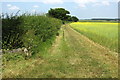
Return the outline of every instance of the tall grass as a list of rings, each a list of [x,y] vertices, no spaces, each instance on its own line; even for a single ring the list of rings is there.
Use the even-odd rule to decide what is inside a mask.
[[[11,15],[6,14],[2,14],[1,19],[2,17],[2,33],[3,31],[2,38],[2,48],[5,49],[13,49],[25,47],[31,51],[32,53],[36,53],[40,51],[42,51],[42,49],[46,47],[50,44],[52,44],[53,41],[56,35],[58,35],[58,32],[61,26],[62,21],[54,18],[51,18],[44,15],[24,14],[20,15],[16,14],[15,15],[11,14]]]
[[[95,22],[77,22],[79,23],[74,23],[70,24],[72,28],[76,30],[89,38],[94,41],[104,46],[109,48],[113,51],[119,52],[118,51],[118,23],[112,23],[98,22],[93,23]]]

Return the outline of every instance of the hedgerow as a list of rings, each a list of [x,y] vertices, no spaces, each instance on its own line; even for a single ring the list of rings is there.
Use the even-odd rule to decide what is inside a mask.
[[[44,46],[44,44],[50,43],[51,45],[54,37],[55,38],[56,35],[58,35],[58,32],[61,26],[62,22],[63,21],[53,18],[51,18],[45,15],[34,15],[29,14],[15,15],[2,14],[1,19],[2,17],[2,34],[3,32],[2,37],[2,49],[15,49],[24,47],[28,49],[33,53],[39,52]]]

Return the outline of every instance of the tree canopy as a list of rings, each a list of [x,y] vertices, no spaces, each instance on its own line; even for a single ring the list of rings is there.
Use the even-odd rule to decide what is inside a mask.
[[[77,22],[79,20],[76,16],[72,16],[72,21]]]
[[[64,9],[65,8],[58,8],[52,9],[52,8],[48,11],[48,15],[52,17],[60,19],[64,21],[72,21],[77,22],[79,19],[75,16],[70,16],[69,14],[71,13],[69,11]]]

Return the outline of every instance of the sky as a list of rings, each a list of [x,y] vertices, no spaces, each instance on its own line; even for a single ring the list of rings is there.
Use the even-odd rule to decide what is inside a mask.
[[[25,12],[32,13],[41,13],[39,14],[47,13],[50,8],[64,8],[69,11],[72,16],[76,16],[80,19],[84,19],[99,18],[117,18],[118,16],[118,4],[119,0],[2,0],[0,4],[2,4],[2,13],[16,13],[19,9],[21,13]]]

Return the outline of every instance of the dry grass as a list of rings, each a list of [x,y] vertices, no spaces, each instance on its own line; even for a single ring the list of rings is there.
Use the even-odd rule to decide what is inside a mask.
[[[69,25],[65,25],[64,27],[63,25],[61,32],[60,30],[60,35],[61,36],[57,37],[56,42],[52,45],[54,45],[46,54],[42,54],[41,58],[37,58],[29,60],[25,60],[27,61],[12,63],[14,62],[9,63],[6,67],[3,73],[3,77],[14,77],[21,78],[19,77],[30,78],[97,78],[110,78],[110,77],[114,78],[118,77],[118,66],[117,62],[118,60],[117,56],[113,56],[114,54],[114,52],[109,51],[106,49],[101,47],[95,43],[89,40],[88,39],[88,38],[82,35],[71,28],[70,29]],[[63,30],[64,32],[64,38],[63,35]],[[9,65],[10,63],[11,67]],[[14,72],[14,74],[11,73]],[[21,68],[23,69],[18,69]],[[22,63],[24,62],[24,64]],[[26,64],[28,65],[25,65]],[[12,75],[9,75],[10,74]]]

